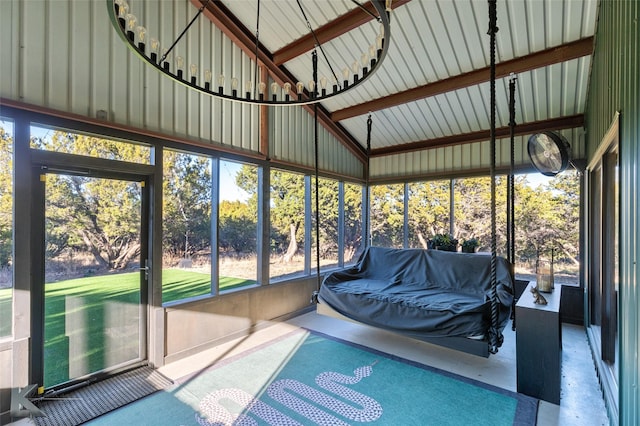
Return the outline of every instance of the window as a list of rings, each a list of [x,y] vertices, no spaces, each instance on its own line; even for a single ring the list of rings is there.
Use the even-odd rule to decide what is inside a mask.
[[[270,278],[283,278],[295,274],[304,273],[304,267],[305,209],[305,176],[287,171],[272,169],[270,177]]]
[[[371,237],[372,245],[386,247],[403,248],[404,244],[404,184],[393,184],[391,185],[379,185],[371,187],[371,206],[370,217]]]
[[[320,261],[321,269],[330,267],[339,265],[338,253],[339,249],[338,245],[339,229],[339,182],[334,180],[319,178],[318,184],[319,190],[319,209],[320,257]],[[315,213],[312,222],[314,225],[312,232],[314,242],[312,252],[315,260],[315,246],[316,242],[315,221]],[[313,202],[315,205],[315,184],[312,189],[313,197]]]
[[[464,239],[477,238],[480,244],[479,251],[491,251],[491,177],[480,177],[472,178],[457,179],[453,181],[454,189],[454,235],[461,244]],[[496,178],[496,247],[498,256],[506,256],[506,177],[501,176]]]
[[[258,214],[257,196],[258,192],[257,166],[221,160],[219,168],[220,172],[220,187],[218,217],[218,241],[219,287],[221,291],[233,289],[257,283],[258,252],[257,250]]]
[[[550,262],[553,256],[555,283],[578,285],[579,260],[580,206],[580,173],[568,170],[554,177],[546,177],[538,173],[534,174],[516,176],[515,185],[515,235],[516,275],[527,275],[531,278],[536,274],[536,265],[540,259]]]
[[[427,240],[437,233],[449,233],[450,189],[450,180],[438,180],[440,181],[418,182],[408,184],[408,216],[409,248],[427,248]]]
[[[32,125],[30,129],[31,133],[31,139],[30,144],[31,148],[36,149],[70,154],[81,155],[97,158],[132,162],[140,164],[151,164],[151,149],[149,146],[136,143],[112,140],[101,136],[82,134],[60,129],[54,129],[40,125]]]
[[[344,183],[344,203],[343,207],[344,217],[344,244],[343,248],[344,264],[347,265],[355,263],[358,259],[362,252],[364,247],[363,240],[363,219],[362,215],[363,193],[363,186],[350,183]]]
[[[619,268],[620,222],[619,213],[619,190],[618,137],[617,132],[612,140],[602,142],[607,148],[589,169],[590,207],[588,247],[590,270],[588,280],[588,297],[589,331],[592,344],[600,353],[600,358],[609,371],[603,375],[606,381],[613,380],[616,385],[618,381],[618,350]]]
[[[0,338],[10,336],[12,332],[13,265],[13,124],[10,120],[0,119]]]
[[[163,303],[212,293],[211,281],[212,271],[211,211],[212,201],[212,159],[205,156],[169,150],[165,150],[163,157],[163,261],[162,284]]]

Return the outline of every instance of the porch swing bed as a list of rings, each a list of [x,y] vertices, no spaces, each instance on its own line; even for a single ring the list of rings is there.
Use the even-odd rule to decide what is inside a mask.
[[[324,278],[318,293],[318,313],[346,319],[395,332],[420,340],[481,356],[488,357],[490,352],[489,336],[492,331],[500,336],[510,317],[514,291],[514,282],[507,260],[501,257],[496,258],[496,292],[492,293],[491,266],[491,256],[484,254],[471,254],[419,249],[397,249],[377,247],[368,247],[355,265],[347,269],[330,273]],[[496,294],[497,317],[492,316],[492,294]]]

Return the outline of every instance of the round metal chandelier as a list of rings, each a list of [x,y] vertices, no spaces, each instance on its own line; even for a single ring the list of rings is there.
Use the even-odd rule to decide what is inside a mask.
[[[315,46],[311,52],[312,72],[304,82],[270,75],[271,83],[260,79],[258,69],[260,62],[259,53],[260,0],[256,0],[257,20],[255,38],[255,56],[253,62],[253,78],[244,82],[244,91],[239,88],[240,82],[236,76],[229,79],[221,73],[214,77],[215,64],[200,66],[195,62],[189,62],[175,50],[179,42],[203,13],[208,4],[215,0],[203,0],[195,15],[181,32],[171,42],[168,48],[161,49],[161,43],[156,37],[150,37],[151,31],[138,20],[126,0],[107,0],[108,9],[113,26],[130,49],[150,65],[166,76],[181,84],[205,94],[224,99],[244,103],[283,106],[313,104],[344,93],[360,85],[376,71],[386,56],[390,38],[390,14],[392,0],[370,0],[374,13],[355,0],[351,0],[379,23],[379,32],[373,34],[371,41],[362,51],[361,57],[351,62],[339,65],[330,63],[308,19],[300,0],[296,0],[300,14],[315,42]],[[319,50],[331,75],[318,77],[318,54]],[[172,53],[175,60],[170,60]],[[186,64],[190,64],[186,70]]]

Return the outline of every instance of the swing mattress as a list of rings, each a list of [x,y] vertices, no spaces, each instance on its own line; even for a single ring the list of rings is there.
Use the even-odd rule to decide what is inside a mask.
[[[324,279],[319,292],[319,303],[328,305],[331,309],[348,318],[362,323],[400,333],[416,338],[463,337],[482,340],[487,336],[491,323],[491,256],[484,254],[473,254],[417,249],[398,249],[369,247],[353,267],[328,274]],[[501,333],[509,319],[513,297],[513,280],[506,258],[496,257],[496,291],[498,303],[498,319],[497,328]]]

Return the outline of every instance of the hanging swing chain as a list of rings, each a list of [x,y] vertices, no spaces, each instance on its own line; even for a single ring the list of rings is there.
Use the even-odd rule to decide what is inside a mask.
[[[370,180],[369,176],[370,172],[371,141],[372,124],[372,120],[371,113],[369,113],[367,121],[366,161],[365,198],[366,213],[364,217],[366,222],[364,223],[363,232],[365,236],[365,250],[370,244],[369,219],[370,199]]]
[[[515,183],[515,155],[514,151],[515,143],[514,144],[516,120],[515,119],[515,93],[517,77],[512,74],[509,83],[509,91],[510,95],[509,102],[509,109],[510,119],[509,123],[510,129],[510,172],[508,182],[508,201],[507,205],[508,225],[508,234],[507,238],[508,242],[507,252],[509,261],[513,270],[515,262],[515,207]]]
[[[321,283],[320,264],[320,236],[319,211],[320,207],[319,198],[319,151],[318,128],[318,103],[314,103],[314,135],[315,179],[315,223],[316,245],[316,267],[317,289],[318,293],[320,290]],[[312,50],[312,57],[313,73],[312,77],[314,82],[314,90],[317,90],[317,72],[318,62],[316,49]]]
[[[496,354],[502,342],[502,336],[498,329],[498,319],[497,280],[496,271],[497,267],[496,246],[496,185],[495,181],[496,175],[496,136],[495,132],[496,122],[496,93],[495,95],[496,61],[495,54],[496,34],[498,30],[497,23],[496,0],[489,0],[489,28],[488,33],[490,36],[490,61],[491,123],[490,141],[491,161],[490,171],[491,179],[491,326],[489,330],[489,352]]]
[[[314,39],[315,44],[322,54],[334,78],[338,85],[342,88],[339,82],[337,75],[323,48],[317,37],[317,36],[310,23],[300,1],[301,0],[296,0],[302,15],[305,21],[308,28]],[[317,59],[316,59],[316,65],[314,71],[316,77],[314,77],[314,83],[317,91]]]

